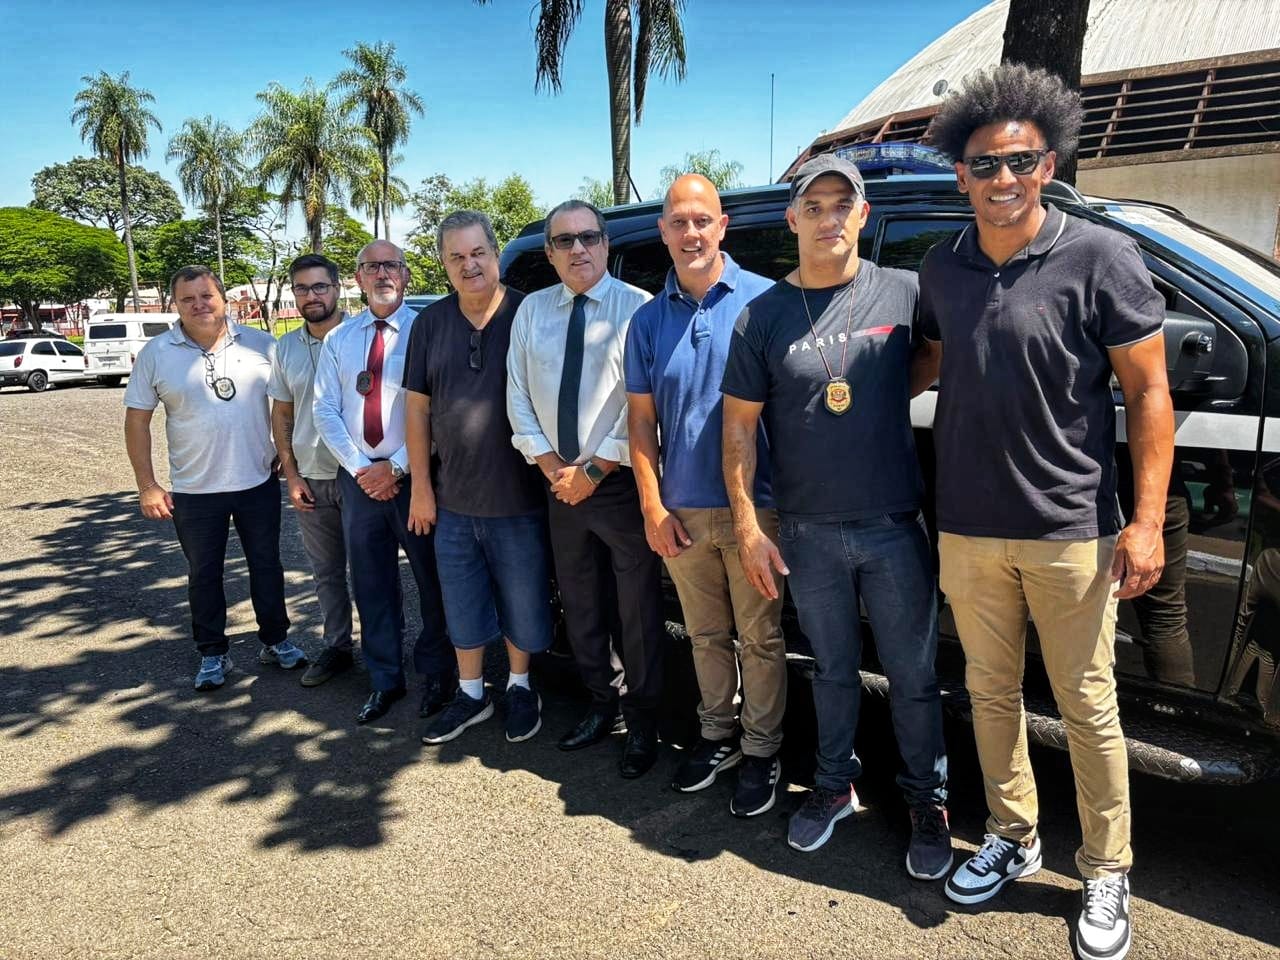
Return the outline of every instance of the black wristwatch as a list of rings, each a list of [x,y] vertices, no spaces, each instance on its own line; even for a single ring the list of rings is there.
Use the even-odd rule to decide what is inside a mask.
[[[593,461],[589,460],[582,465],[584,472],[588,479],[593,485],[598,486],[606,476],[606,472]]]

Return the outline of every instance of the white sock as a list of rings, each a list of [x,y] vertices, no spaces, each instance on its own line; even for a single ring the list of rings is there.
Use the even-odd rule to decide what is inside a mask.
[[[462,691],[469,697],[475,700],[479,700],[483,699],[484,691],[483,677],[473,679],[459,679],[459,685]]]
[[[530,689],[529,677],[528,673],[519,674],[512,672],[509,675],[507,690],[514,686],[520,686],[526,689]]]

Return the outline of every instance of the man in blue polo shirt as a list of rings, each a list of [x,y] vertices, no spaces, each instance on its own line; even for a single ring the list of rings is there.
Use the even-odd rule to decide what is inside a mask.
[[[720,387],[734,324],[744,307],[773,283],[741,268],[719,248],[728,223],[714,185],[702,175],[678,177],[666,194],[659,230],[674,262],[661,294],[638,309],[628,330],[625,365],[630,450],[650,547],[663,558],[679,595],[701,694],[701,737],[677,771],[673,787],[687,793],[708,787],[720,771],[742,764],[730,811],[744,817],[763,813],[772,807],[781,770],[777,759],[786,692],[785,651],[780,625],[781,597],[764,597],[747,581],[740,564],[721,464],[723,403]],[[760,527],[777,536],[767,469],[758,471],[753,494]],[[759,461],[767,463],[766,435],[758,433]],[[736,704],[740,660],[743,694],[740,717]]]

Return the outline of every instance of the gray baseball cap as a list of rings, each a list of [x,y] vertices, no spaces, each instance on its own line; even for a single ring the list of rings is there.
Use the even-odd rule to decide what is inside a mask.
[[[865,188],[862,176],[854,163],[834,153],[825,153],[811,158],[801,165],[790,182],[790,201],[794,202],[796,198],[803,194],[818,177],[828,174],[835,174],[846,179],[859,197],[865,198]]]

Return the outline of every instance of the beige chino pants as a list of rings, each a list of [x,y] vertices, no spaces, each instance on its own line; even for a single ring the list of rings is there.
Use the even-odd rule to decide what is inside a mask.
[[[664,559],[677,591],[691,640],[693,659],[701,696],[699,714],[702,737],[719,741],[732,736],[739,719],[735,699],[739,689],[739,660],[743,698],[740,715],[743,754],[767,758],[777,752],[781,742],[787,683],[784,640],[780,625],[783,584],[780,576],[775,575],[780,599],[768,601],[748,581],[741,567],[730,509],[722,508],[674,510],[693,543],[676,557]],[[776,543],[779,524],[775,510],[756,510],[761,531]]]
[[[989,811],[987,831],[1029,845],[1037,830],[1038,800],[1029,758],[1022,690],[1028,613],[1036,625],[1046,672],[1066,727],[1083,839],[1074,859],[1083,878],[1125,873],[1132,864],[1127,754],[1119,720],[1114,673],[1116,602],[1110,572],[1116,537],[1087,540],[1015,540],[940,534],[941,585],[950,603],[966,658],[966,683],[972,704],[974,729]]]

